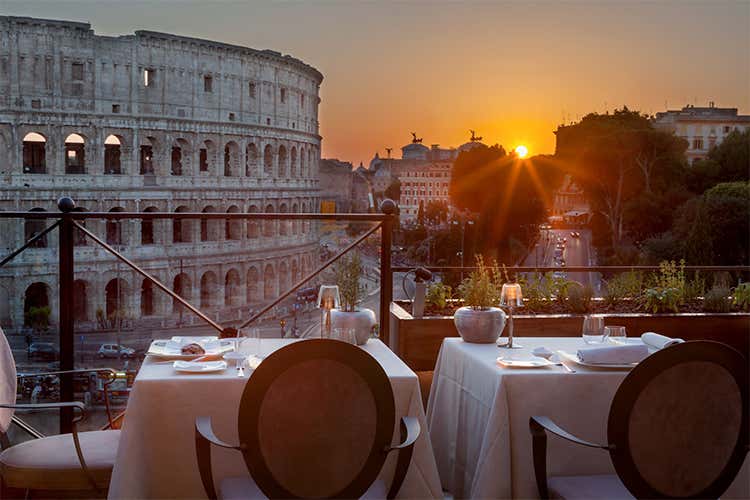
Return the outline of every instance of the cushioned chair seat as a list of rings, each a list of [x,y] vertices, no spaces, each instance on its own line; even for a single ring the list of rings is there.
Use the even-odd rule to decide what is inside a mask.
[[[558,498],[568,500],[586,499],[619,500],[630,499],[634,498],[616,475],[593,475],[589,476],[555,476],[548,478],[548,487],[551,498]]]
[[[0,453],[0,474],[6,486],[14,488],[54,490],[84,490],[90,488],[90,484],[80,465],[71,434],[62,434],[29,441],[13,446]],[[120,434],[119,430],[80,432],[79,437],[84,458],[89,469],[100,488],[107,489],[116,457]]]
[[[221,480],[219,487],[218,497],[223,500],[265,499],[267,498],[262,492],[253,480],[249,477],[231,477]],[[364,499],[385,499],[387,495],[387,491],[384,481],[377,479],[370,487],[367,491],[361,498]]]

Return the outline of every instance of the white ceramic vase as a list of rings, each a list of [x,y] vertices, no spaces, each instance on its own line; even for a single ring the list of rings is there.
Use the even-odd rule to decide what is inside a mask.
[[[372,329],[376,324],[376,317],[374,311],[367,309],[360,309],[350,312],[343,311],[339,309],[333,309],[331,312],[331,326],[332,330],[338,328],[349,328],[354,329],[357,345],[363,345],[371,335]]]
[[[502,309],[494,307],[483,309],[474,309],[470,307],[461,307],[454,313],[454,323],[459,334],[465,342],[476,343],[494,343],[501,334],[504,328],[506,320],[506,314]]]

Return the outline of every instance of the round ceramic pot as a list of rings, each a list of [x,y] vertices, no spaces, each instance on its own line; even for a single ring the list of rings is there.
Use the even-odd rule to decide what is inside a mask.
[[[367,309],[363,309],[351,312],[346,312],[335,308],[331,312],[331,329],[342,328],[354,328],[357,345],[362,345],[366,343],[368,338],[370,338],[372,330],[376,323],[376,317],[374,311]]]
[[[506,314],[502,309],[494,307],[483,309],[473,309],[470,307],[461,307],[454,313],[454,321],[457,331],[464,341],[472,343],[494,343],[501,334],[504,328],[506,320]]]

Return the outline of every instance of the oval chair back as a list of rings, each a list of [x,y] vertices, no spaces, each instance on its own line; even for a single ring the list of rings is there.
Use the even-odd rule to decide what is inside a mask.
[[[708,341],[692,341],[669,347],[651,355],[629,373],[616,393],[610,411],[608,425],[608,441],[613,465],[622,482],[636,498],[680,497],[685,498],[717,498],[726,491],[741,467],[748,450],[748,364],[738,351],[721,343]]]
[[[240,405],[238,425],[240,441],[247,447],[243,450],[244,459],[251,475],[264,494],[271,498],[316,497],[337,497],[356,498],[364,494],[380,473],[394,432],[395,412],[393,392],[387,375],[379,363],[361,348],[334,340],[314,339],[294,343],[273,353],[254,371],[245,388]]]
[[[12,352],[4,332],[0,329],[0,404],[15,404],[17,391],[17,376],[15,363]],[[0,408],[0,444],[4,448],[7,443],[4,437],[10,426],[14,411],[12,408]]]

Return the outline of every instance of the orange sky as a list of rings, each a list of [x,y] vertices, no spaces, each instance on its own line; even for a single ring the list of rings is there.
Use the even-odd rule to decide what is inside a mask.
[[[709,100],[750,114],[750,1],[704,2],[661,1],[651,4],[621,1],[509,3],[493,2],[322,2],[144,1],[112,2],[4,0],[0,13],[88,21],[99,34],[125,34],[143,28],[287,52],[317,67],[326,77],[321,90],[321,130],[324,156],[366,164],[375,152],[393,146],[394,153],[411,139],[409,132],[416,131],[426,145],[456,146],[466,141],[471,127],[490,144],[498,142],[510,149],[523,142],[533,154],[554,152],[553,131],[565,115],[570,121],[590,111],[603,111],[623,104],[649,113],[690,104],[705,105]]]

